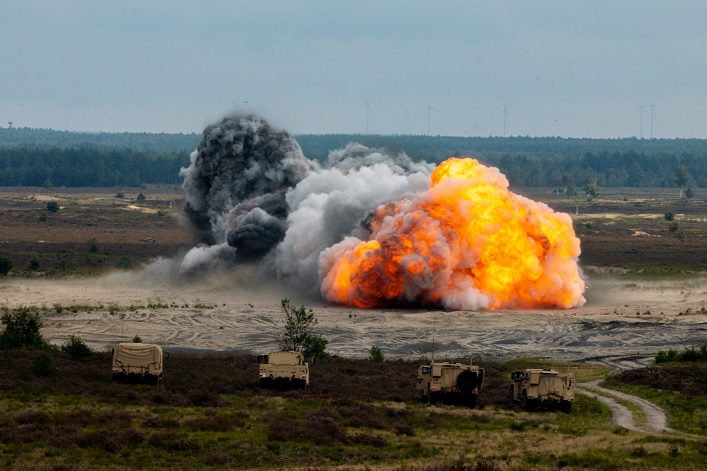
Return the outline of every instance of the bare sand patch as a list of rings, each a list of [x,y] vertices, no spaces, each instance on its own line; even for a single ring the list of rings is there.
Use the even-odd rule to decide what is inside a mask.
[[[386,356],[413,359],[421,356],[499,359],[521,356],[532,356],[564,361],[625,357],[646,361],[659,350],[703,344],[707,338],[707,277],[695,277],[672,280],[634,281],[617,276],[605,276],[590,280],[585,307],[570,310],[490,311],[448,311],[424,309],[359,309],[328,305],[319,298],[308,298],[271,280],[265,280],[252,269],[245,268],[226,274],[188,281],[176,281],[158,270],[119,272],[95,278],[49,279],[8,278],[0,280],[0,305],[12,308],[23,306],[45,307],[43,335],[58,345],[74,333],[95,348],[103,350],[139,334],[145,342],[155,342],[172,349],[185,348],[222,351],[261,352],[276,348],[276,337],[282,330],[281,298],[288,297],[296,304],[312,308],[319,320],[318,331],[330,341],[328,351],[339,355],[363,357],[373,345],[380,346]],[[94,306],[90,313],[80,309],[72,313],[69,306]],[[165,304],[171,307],[148,308],[149,304]],[[56,313],[55,304],[61,304],[64,312]]]

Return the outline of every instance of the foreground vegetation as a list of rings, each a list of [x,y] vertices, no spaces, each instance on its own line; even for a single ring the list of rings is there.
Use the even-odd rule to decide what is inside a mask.
[[[486,363],[486,381],[476,409],[423,405],[414,390],[417,363],[397,361],[378,362],[330,357],[316,361],[312,368],[312,385],[308,390],[278,391],[259,389],[257,381],[257,364],[253,356],[198,355],[173,352],[165,367],[165,382],[159,387],[111,383],[110,354],[99,352],[83,359],[72,357],[67,351],[9,350],[0,352],[0,463],[7,469],[199,469],[328,468],[361,469],[369,465],[381,469],[477,470],[510,469],[687,469],[704,459],[705,445],[689,440],[647,436],[608,426],[609,411],[597,401],[579,395],[570,415],[553,412],[526,413],[507,402],[507,374],[520,363],[500,364]],[[598,374],[586,367],[581,374],[591,376]]]

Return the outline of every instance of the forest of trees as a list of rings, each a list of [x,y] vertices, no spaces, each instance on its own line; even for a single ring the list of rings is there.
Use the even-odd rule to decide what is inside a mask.
[[[345,146],[349,142],[359,142],[368,146],[406,153],[413,159],[438,163],[450,156],[472,156],[485,163],[498,167],[515,187],[584,187],[588,181],[602,187],[707,187],[707,139],[584,139],[513,137],[474,137],[343,135],[301,135],[295,137],[309,158],[325,162],[329,151]],[[179,169],[189,164],[189,154],[198,144],[201,136],[197,134],[97,133],[83,133],[24,128],[0,129],[0,186],[90,186],[105,187],[150,184],[180,184]]]

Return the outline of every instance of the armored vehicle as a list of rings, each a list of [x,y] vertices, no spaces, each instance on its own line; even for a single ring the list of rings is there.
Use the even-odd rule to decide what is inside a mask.
[[[261,387],[298,388],[306,388],[309,384],[309,366],[306,362],[302,353],[294,351],[277,351],[272,352],[268,355],[258,355],[258,362],[260,363],[259,372],[259,379]]]
[[[573,373],[561,374],[554,370],[540,369],[514,370],[511,375],[512,382],[509,392],[510,400],[521,403],[526,410],[530,410],[541,407],[554,409],[559,408],[564,412],[570,412],[574,396],[574,377]]]
[[[127,383],[138,383],[157,384],[162,380],[163,372],[163,352],[161,347],[153,344],[135,343],[118,343],[113,350],[112,373],[113,381]]]
[[[447,403],[462,403],[472,407],[476,406],[477,395],[481,389],[484,373],[484,369],[476,365],[466,365],[461,363],[439,362],[433,361],[429,364],[419,366],[417,381],[417,389],[421,391],[422,402],[433,403],[441,400]]]

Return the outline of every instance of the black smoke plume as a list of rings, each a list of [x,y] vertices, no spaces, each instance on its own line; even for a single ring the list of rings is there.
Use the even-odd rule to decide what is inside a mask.
[[[227,263],[240,259],[260,258],[284,238],[287,226],[288,206],[285,199],[286,193],[318,166],[305,157],[299,145],[287,132],[274,129],[262,118],[251,116],[228,116],[219,123],[208,126],[203,132],[203,137],[197,148],[190,156],[191,165],[181,171],[186,198],[184,211],[201,245],[188,253],[182,264],[182,272],[188,272],[203,267],[214,267],[215,257]]]

